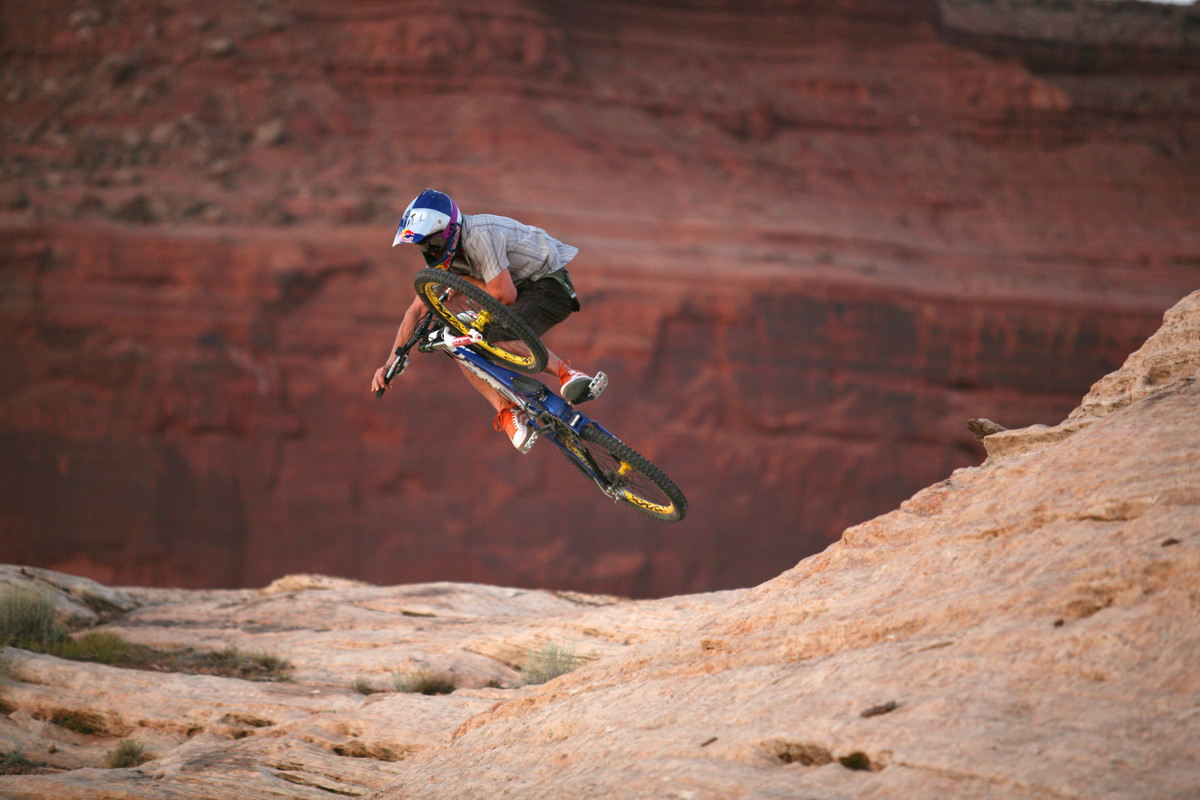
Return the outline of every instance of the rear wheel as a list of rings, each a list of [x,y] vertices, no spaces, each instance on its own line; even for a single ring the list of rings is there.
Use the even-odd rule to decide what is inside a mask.
[[[423,269],[416,275],[415,286],[418,295],[434,314],[452,329],[466,336],[473,329],[478,330],[485,338],[474,346],[498,364],[522,372],[533,374],[539,373],[545,369],[547,358],[545,347],[528,325],[492,296],[461,276],[439,269]]]
[[[614,437],[593,425],[588,425],[581,430],[579,436],[560,436],[559,440],[567,447],[566,457],[590,477],[597,474],[602,489],[611,496],[632,506],[648,516],[664,521],[679,521],[686,515],[688,501],[677,486],[660,470],[648,460]]]

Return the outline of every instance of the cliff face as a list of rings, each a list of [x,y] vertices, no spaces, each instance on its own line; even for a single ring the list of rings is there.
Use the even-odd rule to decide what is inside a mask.
[[[1200,257],[1195,42],[1161,33],[1188,29],[1192,10],[1144,11],[1146,41],[1092,36],[1068,64],[1039,56],[1070,25],[1043,26],[1040,40],[1020,25],[1021,4],[760,3],[511,3],[492,4],[326,3],[28,5],[0,9],[4,75],[0,334],[10,359],[0,383],[0,557],[122,583],[259,586],[285,572],[322,571],[382,582],[457,579],[647,595],[745,585],[772,575],[856,523],[982,456],[963,422],[984,415],[1011,427],[1063,418],[1083,390],[1154,330],[1163,309],[1194,287]],[[679,482],[693,507],[685,524],[666,528],[611,506],[546,450],[521,459],[489,428],[486,407],[443,360],[422,358],[382,402],[365,391],[391,340],[419,258],[386,247],[402,207],[425,184],[450,190],[467,212],[494,211],[540,225],[582,249],[572,268],[585,310],[547,341],[582,368],[608,370],[614,383],[592,413]]]
[[[17,800],[115,800],[317,798],[333,794],[390,799],[567,796],[580,798],[827,796],[901,798],[1195,797],[1200,788],[1195,743],[1200,735],[1200,675],[1193,667],[1200,644],[1200,485],[1200,291],[1167,312],[1162,328],[1056,427],[1034,426],[987,436],[988,460],[922,490],[891,512],[849,529],[830,547],[755,588],[644,601],[451,583],[382,587],[313,576],[290,576],[260,590],[109,589],[86,580],[26,568],[0,567],[0,583],[40,587],[58,600],[62,618],[151,647],[269,653],[292,663],[292,682],[270,683],[82,664],[8,648],[0,681],[0,745],[23,755],[27,774],[0,776],[0,795]],[[518,672],[549,644],[587,663],[545,685],[521,687]],[[387,691],[394,670],[404,677],[424,669],[448,673],[461,689],[436,697]],[[124,737],[140,742],[153,758],[136,768],[103,769],[105,755]]]

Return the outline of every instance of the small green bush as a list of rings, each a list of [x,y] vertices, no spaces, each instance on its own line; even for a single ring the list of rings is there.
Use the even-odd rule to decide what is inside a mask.
[[[49,721],[60,727],[85,735],[94,735],[106,732],[105,719],[99,714],[85,710],[57,709],[50,716]]]
[[[99,663],[110,665],[130,665],[139,660],[132,645],[116,633],[104,631],[105,632],[90,632],[78,638],[66,637],[46,648],[44,652],[66,659]]]
[[[267,652],[254,652],[244,653],[233,647],[228,647],[223,650],[191,654],[182,661],[188,662],[184,668],[190,667],[198,671],[256,681],[290,681],[292,665],[284,659]]]
[[[366,677],[361,676],[357,676],[353,681],[351,685],[354,691],[363,695],[368,695],[380,692],[379,690],[373,687]]]
[[[78,661],[96,662],[118,667],[210,674],[261,681],[291,681],[292,664],[268,652],[243,653],[232,646],[220,651],[161,650],[128,642],[115,632],[93,631],[74,638],[55,622],[55,600],[47,594],[23,587],[9,587],[0,593],[0,647],[9,646]],[[8,674],[9,663],[0,658],[0,674]]]
[[[55,600],[45,593],[22,587],[10,586],[0,593],[0,646],[11,646],[31,650],[39,650],[48,644],[60,640],[66,635],[55,623]]]
[[[264,651],[256,651],[247,654],[248,660],[254,665],[256,669],[269,675],[269,679],[282,680],[285,673],[290,673],[292,666],[288,661],[274,654]]]
[[[151,760],[152,756],[146,753],[144,746],[135,740],[131,739],[123,739],[118,746],[108,753],[107,763],[109,767],[114,769],[134,767]]]
[[[35,765],[26,758],[21,751],[13,749],[0,755],[0,775],[14,775],[27,774],[31,772],[35,769]]]
[[[521,670],[522,680],[525,685],[542,684],[574,670],[580,662],[570,645],[560,646],[555,642],[547,642],[537,651],[529,651],[526,664]]]
[[[426,695],[448,694],[454,692],[457,688],[456,678],[450,674],[421,669],[415,672],[403,672],[397,671],[393,676],[393,682],[397,691],[407,693],[418,693]]]

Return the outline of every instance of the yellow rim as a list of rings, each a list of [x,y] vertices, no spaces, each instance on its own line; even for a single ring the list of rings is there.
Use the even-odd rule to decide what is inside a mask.
[[[659,516],[668,517],[674,515],[677,510],[673,501],[667,505],[657,504],[638,495],[627,489],[622,489],[622,497],[626,501]],[[588,461],[576,444],[580,440],[573,438],[563,440],[564,445],[582,461]],[[631,472],[637,472],[636,468],[622,459],[616,475],[624,476]]]
[[[656,504],[630,492],[626,489],[623,493],[625,499],[630,503],[653,512],[660,515],[667,516],[671,514],[675,511],[675,507],[673,503],[667,506]]]
[[[623,490],[623,496],[627,501],[640,507],[665,516],[671,514],[674,510],[674,504],[666,505],[660,505],[652,502],[633,493],[628,490]],[[629,471],[634,471],[634,467],[627,462],[621,460],[621,464],[617,474],[622,476],[626,475]]]
[[[448,310],[440,300],[434,288],[437,284],[428,283],[423,286],[424,296],[435,308],[440,318],[463,334],[469,333],[471,327],[477,327],[481,329],[490,321],[491,316],[486,309],[480,309],[474,326],[469,327]],[[526,367],[531,367],[536,363],[533,354],[522,356],[500,348],[494,347],[484,340],[473,345],[483,349],[500,359],[509,363]]]

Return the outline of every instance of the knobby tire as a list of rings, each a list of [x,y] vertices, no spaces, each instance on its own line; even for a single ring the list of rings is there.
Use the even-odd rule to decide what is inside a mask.
[[[616,438],[594,426],[589,424],[580,431],[579,437],[564,442],[570,451],[578,441],[583,452],[564,452],[564,456],[590,477],[592,468],[598,468],[602,479],[608,486],[619,490],[618,499],[650,517],[664,521],[680,521],[687,513],[687,501],[681,490],[659,469],[646,458]]]
[[[480,318],[487,320],[480,330],[484,337],[483,341],[472,345],[488,358],[504,367],[530,374],[536,374],[544,371],[547,361],[547,351],[537,335],[502,303],[483,290],[461,276],[441,269],[426,268],[417,273],[415,287],[418,295],[434,314],[453,330],[467,336]],[[452,289],[455,295],[447,300],[441,299],[446,289]]]

